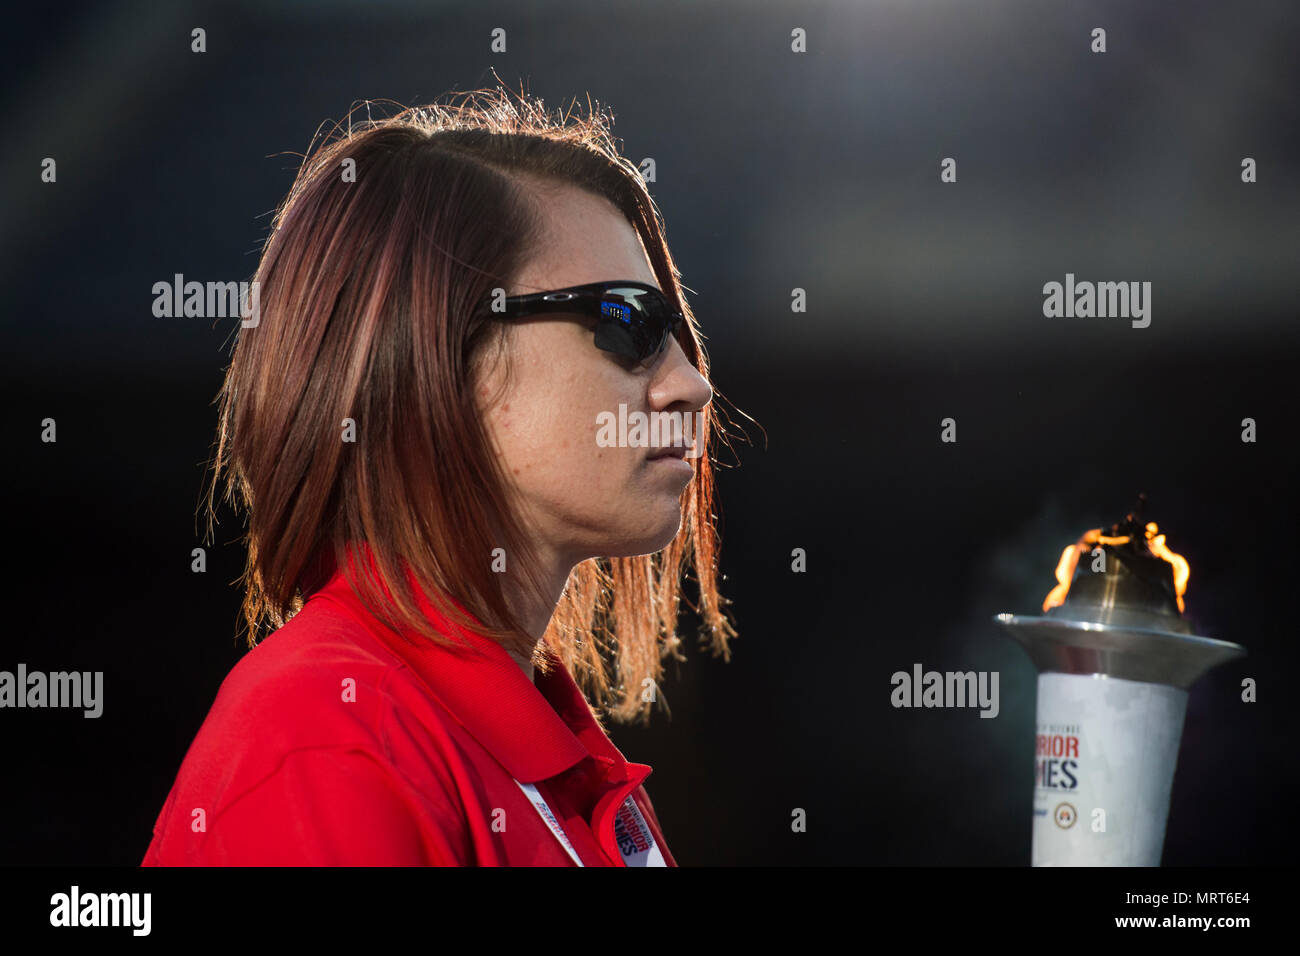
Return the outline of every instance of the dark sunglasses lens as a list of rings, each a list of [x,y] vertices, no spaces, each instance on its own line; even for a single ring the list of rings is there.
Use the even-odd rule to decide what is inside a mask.
[[[598,347],[637,361],[643,361],[662,351],[666,345],[674,325],[671,311],[661,294],[634,288],[612,288],[607,290],[601,301],[602,320],[597,329],[595,343]]]
[[[650,333],[644,320],[617,303],[602,302],[602,318],[596,329],[595,344],[600,348],[631,360],[642,361],[654,352]]]

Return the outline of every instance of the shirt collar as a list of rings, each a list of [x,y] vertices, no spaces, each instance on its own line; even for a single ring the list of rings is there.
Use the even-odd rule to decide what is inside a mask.
[[[521,783],[533,783],[555,776],[591,756],[616,777],[629,776],[629,766],[596,721],[589,704],[562,662],[548,646],[542,649],[548,663],[547,674],[537,671],[536,684],[531,681],[502,645],[478,632],[478,619],[470,614],[475,629],[465,630],[441,615],[417,589],[417,606],[438,632],[468,643],[473,650],[444,648],[413,632],[395,633],[367,610],[331,558],[321,558],[313,572],[323,585],[309,597],[324,596],[344,606],[409,666],[447,710]],[[360,546],[376,580],[380,579],[368,546]],[[451,600],[459,610],[465,610],[460,601]]]

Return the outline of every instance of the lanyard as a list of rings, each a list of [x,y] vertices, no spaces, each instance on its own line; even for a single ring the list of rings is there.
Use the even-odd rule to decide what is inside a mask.
[[[616,842],[625,865],[631,867],[657,866],[662,867],[667,865],[649,827],[634,800],[630,795],[616,814],[614,826]],[[546,823],[576,865],[584,866],[564,831],[559,821],[535,785],[522,783],[516,780],[517,784]]]

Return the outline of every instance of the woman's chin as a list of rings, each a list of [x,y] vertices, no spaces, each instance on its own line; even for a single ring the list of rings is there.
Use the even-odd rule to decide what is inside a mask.
[[[682,522],[680,508],[675,508],[671,514],[667,515],[661,525],[654,530],[628,536],[616,544],[607,554],[611,557],[632,557],[656,553],[669,546],[678,535]]]

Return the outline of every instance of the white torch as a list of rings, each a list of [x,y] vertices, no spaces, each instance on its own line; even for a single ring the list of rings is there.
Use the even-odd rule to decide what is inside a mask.
[[[1168,548],[1156,525],[1140,521],[1145,496],[1139,496],[1138,507],[1106,533],[1096,528],[1065,549],[1057,569],[1057,586],[1045,599],[1041,618],[1000,613],[995,618],[1026,650],[1039,671],[1031,859],[1033,866],[1158,866],[1161,858],[1176,762],[1190,686],[1211,668],[1247,653],[1239,644],[1194,635],[1183,615],[1188,563]]]

